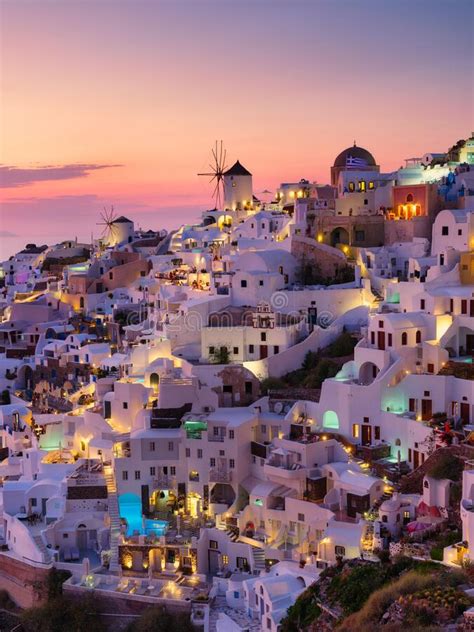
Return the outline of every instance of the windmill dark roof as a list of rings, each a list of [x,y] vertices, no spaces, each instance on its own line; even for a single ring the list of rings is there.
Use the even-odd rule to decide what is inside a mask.
[[[334,162],[334,167],[346,167],[348,163],[348,159],[360,159],[365,161],[366,166],[376,166],[376,162],[373,156],[370,152],[363,148],[357,146],[354,142],[354,146],[348,148],[341,152],[336,158]]]
[[[133,222],[124,216],[121,216],[111,222],[114,223],[133,223]]]
[[[234,165],[227,170],[223,175],[228,176],[226,175],[233,176],[251,176],[252,174],[237,160]]]

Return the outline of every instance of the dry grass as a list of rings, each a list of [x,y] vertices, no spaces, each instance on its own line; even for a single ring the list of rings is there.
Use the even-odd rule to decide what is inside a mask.
[[[372,594],[362,608],[357,612],[346,618],[337,628],[341,632],[359,632],[363,630],[375,629],[382,616],[392,602],[402,595],[410,594],[432,586],[436,581],[432,574],[422,575],[415,571],[409,571],[397,580],[381,588]]]

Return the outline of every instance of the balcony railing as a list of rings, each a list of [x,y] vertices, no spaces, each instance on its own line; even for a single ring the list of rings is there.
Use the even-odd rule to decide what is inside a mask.
[[[172,489],[176,488],[176,478],[177,477],[163,474],[155,477],[153,481],[155,487],[161,489]]]
[[[210,482],[219,482],[230,483],[232,480],[232,471],[215,469],[210,469],[209,474],[209,478]]]
[[[224,442],[225,437],[222,435],[208,435],[208,441],[213,442]]]
[[[282,469],[290,471],[299,471],[304,467],[298,463],[286,463],[274,458],[270,458],[266,461],[266,465],[276,468]]]

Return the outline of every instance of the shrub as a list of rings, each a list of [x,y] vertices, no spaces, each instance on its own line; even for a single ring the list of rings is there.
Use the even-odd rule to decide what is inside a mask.
[[[401,596],[419,591],[433,585],[433,575],[422,575],[415,571],[409,571],[397,580],[379,589],[374,588],[374,590],[360,610],[356,612],[342,622],[338,629],[342,631],[352,632],[353,630],[376,629],[376,625],[391,603],[392,603]]]
[[[316,600],[319,589],[317,585],[313,585],[305,590],[298,598],[294,604],[288,610],[287,615],[281,622],[280,632],[293,632],[311,624],[318,619],[321,613],[321,609]]]
[[[382,564],[388,564],[390,561],[390,554],[389,550],[385,549],[378,549],[373,552],[377,555],[377,556]]]
[[[437,547],[432,547],[430,551],[430,556],[432,560],[442,561],[443,559],[443,553],[444,549],[442,547],[436,546]]]
[[[313,386],[309,386],[305,380],[305,386],[309,388],[320,388],[322,384],[325,379],[333,377],[338,373],[339,369],[338,365],[332,361],[325,358],[320,360],[310,376],[308,376],[308,382],[312,382]]]
[[[53,599],[61,595],[63,591],[62,586],[65,581],[71,577],[71,572],[64,570],[60,570],[54,567],[50,569],[47,580],[48,599]]]
[[[269,390],[277,390],[285,388],[285,382],[279,378],[269,377],[262,380],[261,385],[261,390],[262,394],[266,395]]]
[[[210,353],[210,359],[213,363],[218,364],[229,364],[231,360],[231,355],[227,347],[223,346],[215,349],[211,355]]]
[[[371,564],[369,565],[357,566],[350,570],[346,569],[332,579],[327,591],[327,594],[332,603],[338,602],[346,615],[358,611],[366,601],[371,594],[382,584],[385,578],[385,572],[381,566]]]
[[[11,599],[8,592],[4,589],[0,589],[0,608],[5,609],[13,609],[16,607],[15,604]]]
[[[185,614],[175,614],[168,611],[164,608],[160,606],[151,606],[144,611],[140,618],[128,625],[125,632],[168,632],[171,630],[180,630],[180,632],[195,632],[195,628],[190,621],[189,615]]]
[[[437,535],[434,545],[431,549],[430,553],[431,559],[439,561],[443,561],[443,552],[444,548],[461,541],[462,539],[462,534],[460,530],[456,530],[454,531],[450,531]]]
[[[317,364],[319,357],[317,352],[312,351],[308,351],[305,356],[304,360],[301,367],[303,370],[308,371],[315,368]]]
[[[325,351],[325,355],[329,357],[342,357],[347,356],[352,354],[357,341],[352,335],[346,332],[341,334]]]
[[[96,599],[91,593],[79,599],[75,599],[63,596],[52,599],[42,606],[25,610],[21,617],[22,629],[26,632],[63,632],[67,630],[71,632],[103,632],[105,626],[100,616]]]
[[[462,475],[463,467],[463,463],[450,452],[445,452],[444,454],[440,455],[436,462],[428,471],[428,475],[436,479],[449,479],[455,481],[459,481]]]

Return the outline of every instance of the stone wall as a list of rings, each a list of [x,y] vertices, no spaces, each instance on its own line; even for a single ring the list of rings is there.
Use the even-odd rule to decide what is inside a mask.
[[[13,601],[22,608],[27,608],[40,605],[47,598],[47,590],[40,588],[46,585],[50,568],[47,564],[42,567],[27,564],[12,556],[4,553],[0,553],[0,589],[6,590]]]
[[[387,220],[385,223],[385,245],[390,245],[401,242],[411,242],[415,238],[426,238],[431,239],[432,221],[431,217],[426,216],[424,217],[417,217],[410,220]]]
[[[313,239],[298,237],[293,237],[291,247],[291,253],[298,259],[299,263],[314,264],[318,267],[321,275],[330,278],[334,277],[338,269],[346,267],[346,258],[340,251],[319,243]]]
[[[248,406],[259,397],[260,391],[260,384],[258,379],[247,369],[241,366],[229,365],[218,373],[218,377],[222,379],[222,386],[212,388],[219,395],[219,406]],[[223,392],[223,386],[232,386],[232,393]],[[246,384],[249,383],[251,390],[247,393]]]

